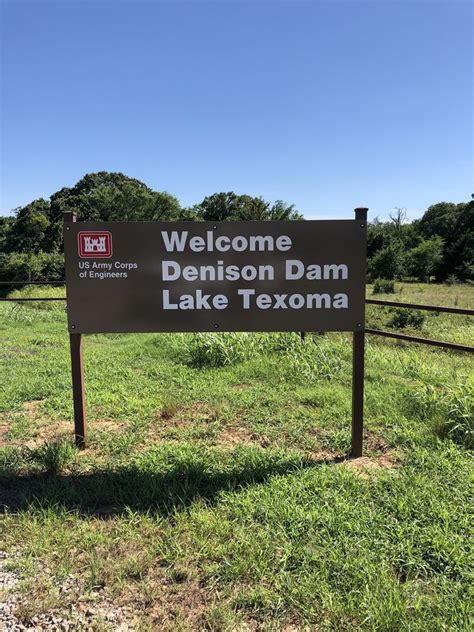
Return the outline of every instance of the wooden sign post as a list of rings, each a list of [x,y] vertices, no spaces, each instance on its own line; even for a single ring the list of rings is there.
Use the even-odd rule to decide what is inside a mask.
[[[72,383],[75,433],[75,442],[78,447],[85,447],[87,434],[86,429],[85,396],[83,356],[82,345],[82,334],[70,331],[70,338],[71,365],[72,369]],[[76,214],[72,212],[64,212],[63,217],[65,232],[71,229],[69,223],[76,222]]]
[[[354,331],[353,336],[353,355],[352,378],[352,421],[351,444],[351,456],[356,458],[362,456],[363,448],[363,422],[364,400],[364,376],[365,354],[365,311],[363,321],[364,328],[360,331]],[[366,230],[368,208],[355,208],[355,221],[360,223],[360,228]],[[365,297],[365,282],[364,284],[364,299]]]

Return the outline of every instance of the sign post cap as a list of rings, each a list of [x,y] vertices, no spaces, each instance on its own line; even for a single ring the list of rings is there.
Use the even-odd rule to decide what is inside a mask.
[[[355,219],[358,220],[366,220],[367,218],[368,211],[368,207],[358,207],[354,209],[355,215]]]

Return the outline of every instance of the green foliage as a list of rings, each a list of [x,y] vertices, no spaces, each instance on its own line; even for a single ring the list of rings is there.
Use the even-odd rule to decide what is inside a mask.
[[[446,242],[451,242],[457,233],[456,226],[459,217],[465,210],[467,205],[465,203],[457,204],[442,202],[433,205],[429,207],[423,216],[419,221],[418,226],[419,231],[424,238],[428,239],[435,236],[439,236]]]
[[[454,236],[452,240],[445,244],[445,253],[443,261],[440,267],[443,266],[437,277],[443,278],[453,272],[461,281],[474,281],[474,199],[462,209],[458,214],[454,230]]]
[[[280,378],[290,383],[295,382],[311,382],[320,378],[330,379],[335,377],[342,369],[347,348],[333,344],[323,337],[308,337],[303,341],[299,340],[297,344],[288,345],[278,357]]]
[[[392,311],[392,316],[388,322],[388,326],[395,329],[403,329],[408,328],[421,329],[426,318],[425,313],[419,310],[404,308],[394,308]]]
[[[76,212],[79,220],[98,221],[141,220],[165,220],[194,219],[190,213],[182,211],[177,199],[168,193],[154,191],[139,181],[119,173],[100,172],[95,174],[87,174],[73,188],[64,188],[51,196],[50,200],[39,199],[17,210],[15,218],[2,218],[0,225],[0,281],[11,281],[54,280],[64,277],[64,266],[62,252],[62,213],[67,210]]]
[[[14,290],[8,294],[8,298],[16,299],[29,298],[66,298],[65,287],[51,286],[46,285],[38,286],[33,286],[29,285],[20,289]],[[65,301],[47,301],[37,300],[19,303],[25,310],[36,311],[59,312],[65,312]]]
[[[269,209],[269,220],[280,220],[278,221],[286,220],[303,220],[303,215],[296,210],[295,211],[294,205],[289,205],[285,202],[281,200],[277,200]]]
[[[369,277],[373,279],[378,278],[383,278],[388,280],[392,280],[399,277],[403,266],[403,255],[401,250],[397,244],[389,244],[389,245],[378,251],[369,262]]]
[[[381,279],[376,279],[373,286],[372,294],[376,295],[377,294],[391,294],[395,293],[395,284],[393,280]]]
[[[46,281],[52,281],[64,278],[64,259],[62,254],[57,252],[42,252],[35,254],[24,252],[11,252],[0,254],[0,281],[10,281],[23,282],[39,280]]]
[[[205,367],[221,367],[234,364],[242,361],[250,356],[255,346],[255,338],[249,334],[229,332],[227,333],[203,333],[193,334],[186,344],[186,361],[191,366],[200,368]]]
[[[297,220],[302,219],[302,215],[294,210],[294,205],[289,205],[278,199],[272,206],[261,197],[254,197],[247,195],[238,195],[233,192],[220,192],[207,197],[198,205],[194,209],[199,219],[206,221],[217,221],[280,220]]]
[[[456,275],[452,274],[446,279],[445,283],[450,286],[458,284],[460,282]]]
[[[15,475],[21,472],[21,471],[30,460],[29,457],[29,451],[21,449],[15,446],[2,446],[0,449],[0,480],[4,477]]]
[[[201,368],[206,367],[221,367],[235,365],[264,352],[277,353],[292,353],[301,348],[301,340],[298,335],[292,333],[288,334],[255,334],[243,332],[235,332],[215,333],[195,333],[189,338],[185,338],[185,360],[189,366]]]
[[[429,207],[421,219],[407,224],[404,211],[400,208],[388,222],[381,222],[376,218],[368,225],[368,241],[369,275],[372,280],[381,275],[387,278],[412,277],[424,282],[433,274],[439,282],[453,275],[463,281],[474,279],[474,201],[467,203],[455,204],[442,202]]]
[[[91,221],[128,221],[151,220],[180,220],[181,208],[177,199],[168,193],[154,191],[138,180],[119,173],[100,172],[85,175],[73,188],[64,188],[51,196],[50,200],[52,221],[60,222],[64,211],[77,211],[78,220]]]
[[[62,214],[67,211],[76,212],[78,221],[161,221],[184,220],[188,221],[205,220],[211,221],[224,220],[289,220],[302,219],[301,215],[291,206],[280,200],[271,205],[262,198],[236,194],[232,192],[215,194],[204,199],[201,204],[182,210],[178,200],[170,193],[154,191],[138,180],[119,173],[100,172],[87,174],[71,188],[66,187],[50,196],[50,200],[38,199],[16,210],[16,218],[0,218],[0,280],[30,280],[38,278],[52,281],[53,275],[63,276],[62,256],[58,254],[62,251]],[[43,265],[44,254],[52,255],[49,266]]]
[[[65,324],[66,312],[66,305],[65,301],[50,301],[37,300],[33,301],[9,302],[3,304],[0,316],[4,321],[19,323],[30,325],[40,322],[58,322]],[[61,298],[65,297],[65,288],[54,286],[33,286],[30,285],[13,291],[8,294],[8,298],[18,299],[25,298]]]
[[[309,381],[319,378],[332,378],[341,370],[345,349],[341,349],[325,337],[308,335],[304,341],[297,333],[279,333],[263,334],[241,333],[204,333],[194,335],[186,343],[185,359],[189,366],[202,368],[207,367],[215,368],[233,365],[270,354],[274,355],[279,379],[289,382]]]
[[[430,384],[425,385],[423,389],[416,393],[416,400],[419,407],[419,411],[423,418],[431,422],[436,433],[441,437],[448,438],[468,449],[474,449],[474,380],[471,376],[465,383],[438,388]]]
[[[428,281],[431,275],[437,271],[443,259],[443,239],[437,235],[429,239],[421,241],[419,245],[409,251],[407,256],[406,267],[408,274],[424,282]]]
[[[154,191],[142,182],[119,173],[101,171],[87,174],[72,187],[65,187],[52,195],[49,200],[38,199],[17,210],[15,218],[0,218],[0,280],[27,280],[40,277],[49,280],[57,273],[61,276],[63,272],[60,256],[51,259],[51,270],[33,257],[60,253],[62,249],[62,212],[75,211],[81,221],[141,221],[170,220],[207,221],[300,220],[304,217],[291,205],[279,199],[272,204],[262,198],[233,192],[218,192],[204,198],[200,204],[184,209],[171,193]],[[407,222],[404,209],[397,209],[386,223],[375,219],[368,224],[368,275],[371,280],[382,278],[391,280],[409,277],[424,281],[433,275],[440,281],[454,275],[461,281],[474,280],[474,201],[467,204],[440,203],[429,207],[421,219],[411,223]]]
[[[440,409],[438,409],[439,421],[439,431],[441,435],[447,437],[469,449],[474,449],[474,381],[472,378],[468,383],[456,386],[446,389],[444,396],[441,400],[441,411],[444,410],[445,414],[440,414]]]
[[[47,244],[47,238],[50,228],[51,223],[49,215],[50,213],[50,206],[48,201],[41,198],[18,210],[15,220],[10,228],[6,242],[6,251],[19,252],[31,254],[37,254],[43,250]]]
[[[63,471],[74,463],[77,456],[77,451],[71,440],[62,439],[45,443],[35,451],[34,458],[46,473],[51,475],[55,475]]]
[[[6,217],[0,216],[0,253],[6,252],[7,242],[10,237],[10,232],[14,221],[14,217]]]

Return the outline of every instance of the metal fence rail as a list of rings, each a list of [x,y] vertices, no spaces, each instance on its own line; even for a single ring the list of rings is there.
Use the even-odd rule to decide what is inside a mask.
[[[11,302],[21,302],[36,301],[40,302],[47,301],[66,301],[66,297],[48,297],[38,298],[40,297],[34,298],[29,297],[25,298],[0,298],[0,301]]]
[[[56,279],[58,280],[44,281],[31,281],[27,282],[23,281],[0,281],[0,285],[4,285],[8,286],[13,285],[22,285],[20,286],[29,285],[46,285],[65,284],[65,279]]]
[[[18,285],[22,286],[31,285],[65,285],[65,279],[57,279],[50,281],[30,281],[26,282],[22,281],[0,281],[0,286],[13,286]],[[8,298],[0,297],[0,301],[9,302],[16,302],[39,301],[66,301],[66,297],[37,297],[33,298],[29,297],[23,298]]]
[[[365,332],[372,335],[376,335],[389,338],[403,340],[409,342],[429,345],[459,351],[474,353],[474,347],[442,341],[424,338],[393,332],[389,332],[382,330],[366,328]],[[401,308],[424,310],[434,312],[473,316],[474,310],[465,308],[438,306],[434,306],[422,304],[404,303],[399,302],[374,299],[366,299],[366,304],[370,304],[387,307],[403,307]]]
[[[429,311],[459,314],[464,315],[474,315],[474,310],[465,308],[452,307],[438,306],[434,306],[422,304],[405,303],[373,299],[366,299],[366,304],[371,304],[392,307],[401,307],[411,309],[425,310]]]
[[[410,342],[430,345],[459,351],[474,352],[474,347],[453,343],[424,338],[422,338],[394,332],[390,332],[368,328],[364,329],[367,334],[403,340]]]

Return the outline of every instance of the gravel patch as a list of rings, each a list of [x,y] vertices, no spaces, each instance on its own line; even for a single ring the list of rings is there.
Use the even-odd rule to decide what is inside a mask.
[[[17,611],[26,600],[26,596],[20,591],[15,589],[21,578],[17,572],[8,569],[8,559],[14,556],[4,551],[0,551],[0,632],[14,632],[25,631],[72,632],[78,630],[86,632],[94,632],[99,624],[101,630],[109,630],[119,632],[130,632],[136,629],[132,623],[134,612],[130,607],[117,607],[107,597],[103,591],[89,593],[87,601],[79,599],[68,607],[69,612],[67,616],[55,610],[49,612],[33,614],[27,621],[19,619],[16,615]],[[59,590],[61,594],[66,594],[77,590],[77,581],[73,578],[69,577],[62,581]]]

